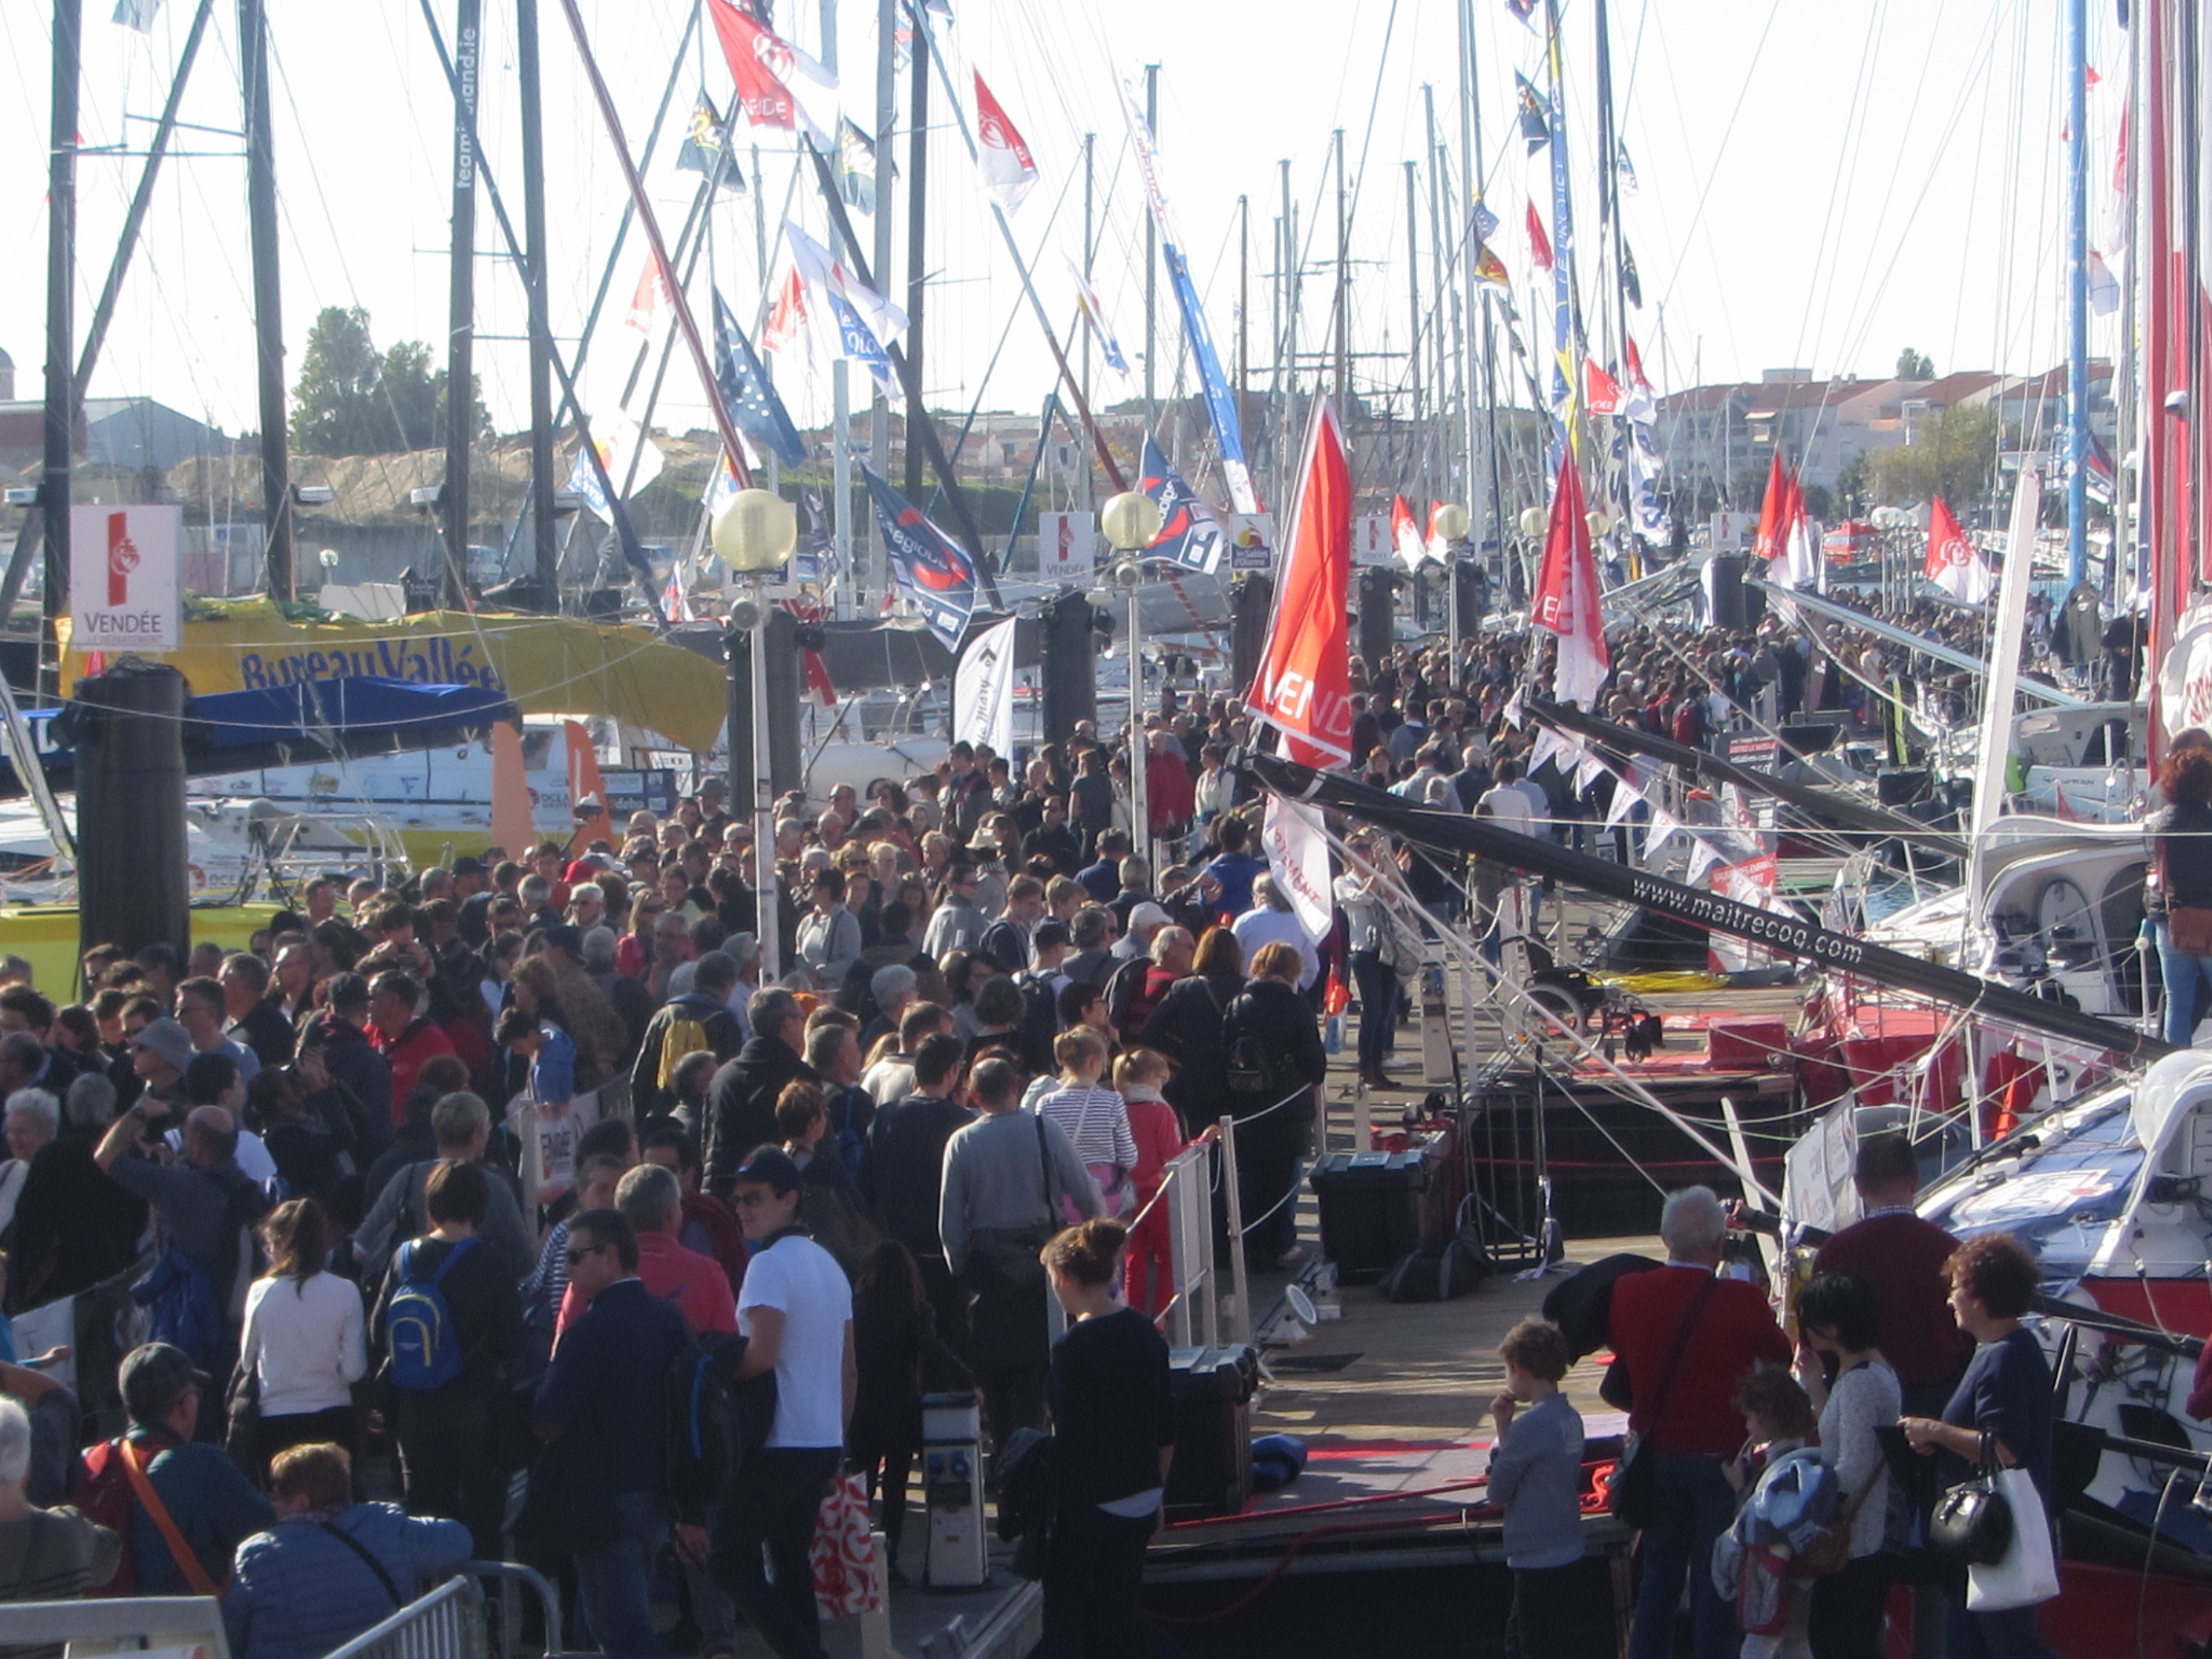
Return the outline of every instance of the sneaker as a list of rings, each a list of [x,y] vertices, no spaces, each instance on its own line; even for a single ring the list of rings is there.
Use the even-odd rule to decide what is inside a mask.
[[[1275,1259],[1275,1267],[1279,1271],[1294,1271],[1307,1261],[1310,1254],[1309,1248],[1302,1244],[1295,1246]]]

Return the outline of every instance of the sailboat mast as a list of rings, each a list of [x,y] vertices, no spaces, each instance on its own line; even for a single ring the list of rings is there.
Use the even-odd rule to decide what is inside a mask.
[[[1407,356],[1412,397],[1412,416],[1409,441],[1415,451],[1409,458],[1413,469],[1420,471],[1424,492],[1427,488],[1422,441],[1425,417],[1421,357],[1421,307],[1419,260],[1417,163],[1408,159],[1404,164],[1409,316]]]
[[[74,298],[76,223],[76,167],[81,73],[82,0],[55,0],[52,49],[46,386],[43,465],[40,506],[46,539],[40,664],[41,690],[52,694],[58,687],[58,619],[65,609],[70,558],[71,466],[78,400],[74,368]]]
[[[909,45],[911,70],[907,298],[908,325],[906,349],[913,397],[919,401],[924,395],[924,315],[927,270],[926,238],[929,44],[927,32],[917,23],[911,32]],[[910,430],[905,447],[904,486],[909,500],[919,497],[924,475],[922,450]]]
[[[1157,349],[1156,303],[1157,300],[1158,233],[1153,216],[1146,214],[1145,349],[1144,393],[1147,433],[1152,432],[1157,424],[1155,362]],[[1147,135],[1156,147],[1158,141],[1158,85],[1159,65],[1155,63],[1146,66],[1146,125]]]
[[[896,71],[896,0],[878,0],[875,137],[878,179],[872,230],[872,263],[883,292],[888,293],[893,249],[893,212],[892,165],[898,115]],[[890,400],[881,386],[877,385],[872,401],[870,427],[870,461],[881,475],[889,477]],[[866,515],[872,544],[880,547],[880,535],[872,514]],[[856,572],[855,587],[866,605],[866,583]]]
[[[1432,497],[1450,496],[1449,445],[1439,441],[1448,430],[1445,421],[1450,385],[1444,324],[1446,304],[1440,184],[1433,83],[1423,83],[1425,155],[1428,179],[1428,210],[1431,293],[1435,307],[1429,346],[1431,380],[1430,429],[1425,437],[1425,467],[1431,483]]]
[[[273,599],[291,600],[295,592],[285,389],[283,374],[279,252],[264,0],[238,0],[246,131],[248,220],[255,312],[261,454],[267,526],[264,534],[265,589]],[[48,582],[51,594],[58,562],[65,575],[67,561],[50,557]]]
[[[851,395],[848,361],[841,356],[831,363],[833,414],[832,463],[834,505],[831,509],[832,540],[839,575],[836,593],[836,608],[842,616],[858,617],[857,574],[854,563],[851,488]],[[821,51],[818,60],[834,78],[839,72],[836,0],[820,0]],[[880,211],[889,193],[889,179],[879,167],[874,200]]]
[[[2086,112],[2087,0],[2068,0],[2065,22],[2068,125],[2065,161],[2069,290],[2067,539],[2069,590],[2085,581],[2087,572],[2087,476],[2090,427],[2087,326],[2088,298]]]
[[[471,526],[471,475],[473,399],[474,268],[477,190],[473,135],[479,103],[482,0],[457,0],[453,52],[457,79],[453,143],[453,192],[449,259],[449,332],[446,399],[447,456],[443,505],[447,566],[441,587],[448,607],[458,608],[466,576]]]
[[[1086,132],[1084,137],[1084,216],[1082,274],[1087,287],[1091,285],[1096,243],[1095,220],[1095,132]],[[1091,392],[1093,330],[1087,326],[1081,331],[1080,387],[1085,404],[1089,403]],[[1085,511],[1091,510],[1095,498],[1092,471],[1087,454],[1082,465],[1077,504]]]
[[[1302,262],[1290,176],[1291,162],[1286,157],[1279,162],[1282,216],[1282,258],[1280,265],[1283,321],[1278,337],[1280,410],[1277,424],[1276,495],[1287,512],[1286,474],[1293,463],[1293,422],[1296,418],[1298,334],[1298,276]]]
[[[540,610],[558,611],[558,550],[554,467],[554,422],[551,388],[551,337],[546,284],[547,223],[544,179],[538,0],[517,0],[517,40],[524,179],[525,275],[527,289],[532,523],[534,572]]]
[[[1347,197],[1345,173],[1345,131],[1338,127],[1333,133],[1334,162],[1335,179],[1336,280],[1333,308],[1334,331],[1334,392],[1339,409],[1344,418],[1349,419],[1350,362],[1348,339],[1348,225]]]

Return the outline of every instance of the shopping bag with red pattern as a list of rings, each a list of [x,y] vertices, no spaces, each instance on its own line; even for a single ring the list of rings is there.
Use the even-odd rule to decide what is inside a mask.
[[[882,1609],[882,1595],[872,1570],[872,1522],[864,1481],[856,1475],[842,1479],[823,1498],[810,1556],[817,1607],[823,1618],[836,1619]]]

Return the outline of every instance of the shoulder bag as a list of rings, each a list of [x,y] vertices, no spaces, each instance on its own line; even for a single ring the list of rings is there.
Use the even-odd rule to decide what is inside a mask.
[[[208,1573],[185,1540],[151,1482],[145,1467],[139,1462],[137,1449],[126,1437],[118,1442],[122,1462],[137,1502],[155,1523],[177,1568],[194,1595],[219,1595],[222,1590]]]
[[[395,1610],[405,1605],[405,1601],[388,1571],[361,1541],[333,1522],[325,1521],[320,1523],[322,1529],[341,1543],[370,1569],[392,1601]]]
[[[2014,1522],[2008,1496],[1998,1482],[2001,1472],[1994,1433],[1986,1430],[1980,1432],[1978,1466],[1970,1479],[1947,1488],[1939,1498],[1929,1519],[1929,1542],[1939,1553],[1972,1565],[1990,1565],[2002,1560],[2012,1543]]]
[[[1649,1432],[1632,1438],[1613,1475],[1607,1498],[1609,1512],[1635,1531],[1644,1530],[1653,1519],[1656,1506],[1656,1475],[1652,1463],[1653,1436]],[[1655,1427],[1662,1417],[1681,1360],[1704,1310],[1720,1282],[1717,1274],[1700,1286],[1692,1299],[1668,1354],[1655,1381],[1650,1400],[1650,1421]]]
[[[1046,1210],[1043,1220],[1024,1228],[977,1230],[970,1237],[966,1262],[959,1277],[967,1288],[979,1296],[994,1296],[1010,1302],[1041,1295],[1046,1288],[1046,1273],[1039,1254],[1057,1230],[1054,1218],[1055,1187],[1042,1113],[1031,1115],[1036,1135]]]
[[[2171,898],[2172,888],[2166,848],[2162,836],[2157,860],[2161,893],[2166,896],[2166,919],[2169,944],[2177,953],[2194,957],[2212,957],[2212,908],[2176,904]]]

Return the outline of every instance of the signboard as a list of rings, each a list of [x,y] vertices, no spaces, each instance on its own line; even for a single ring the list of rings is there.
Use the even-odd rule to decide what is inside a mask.
[[[1711,522],[1711,545],[1714,552],[1748,552],[1753,550],[1756,539],[1759,516],[1757,513],[1723,511],[1713,514]]]
[[[179,650],[183,641],[179,554],[182,511],[177,506],[77,507],[72,507],[70,592],[72,647],[77,651],[166,653]]]
[[[662,817],[674,813],[678,795],[675,770],[664,769],[605,771],[601,778],[603,795],[610,815],[619,820],[640,811],[648,811]]]
[[[1039,514],[1038,573],[1040,580],[1089,584],[1097,568],[1097,532],[1095,515],[1086,512],[1048,512]]]
[[[1229,568],[1234,572],[1267,572],[1273,568],[1274,516],[1270,513],[1228,515],[1226,525],[1230,540]]]
[[[1355,518],[1353,524],[1354,563],[1362,566],[1385,565],[1391,563],[1395,548],[1389,515],[1366,515]]]

